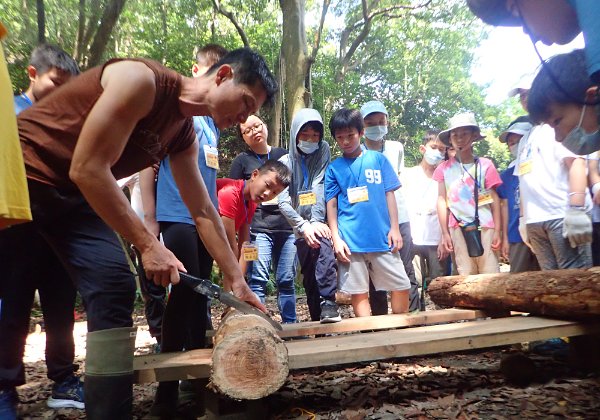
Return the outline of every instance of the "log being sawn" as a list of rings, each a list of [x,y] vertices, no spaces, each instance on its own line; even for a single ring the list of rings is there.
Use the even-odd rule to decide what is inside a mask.
[[[211,386],[223,394],[234,399],[249,400],[257,399],[270,395],[281,387],[287,378],[289,371],[288,352],[286,347],[274,328],[266,321],[259,316],[230,311],[222,320],[214,336],[214,346],[212,358]]]

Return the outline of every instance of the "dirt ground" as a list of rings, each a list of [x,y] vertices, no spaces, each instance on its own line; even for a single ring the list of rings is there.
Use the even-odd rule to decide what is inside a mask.
[[[428,356],[292,371],[284,386],[264,401],[273,419],[439,419],[600,419],[600,374],[572,369],[563,359],[548,355],[528,354],[535,365],[532,383],[527,386],[509,385],[500,371],[501,360],[506,356],[520,352],[515,346],[470,352],[448,353]],[[54,410],[47,408],[46,402],[51,390],[51,382],[47,379],[44,358],[45,333],[38,325],[41,319],[34,318],[32,332],[28,338],[25,358],[28,383],[18,389],[21,401],[20,414],[24,419],[82,419],[86,417],[83,411],[69,409]],[[134,386],[134,419],[142,419],[148,414],[157,384]],[[145,354],[152,351],[153,342],[141,311],[137,309],[134,323],[139,327],[135,354]],[[83,371],[85,348],[85,321],[79,321],[75,329],[77,362]],[[304,300],[300,298],[298,304],[299,321],[308,321],[308,311]],[[275,301],[269,299],[268,306],[277,320]],[[351,317],[351,309],[343,306],[343,317]],[[214,317],[217,323],[221,308],[215,308]]]

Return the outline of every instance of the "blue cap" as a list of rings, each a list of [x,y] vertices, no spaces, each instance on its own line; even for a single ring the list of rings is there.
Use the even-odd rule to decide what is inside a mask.
[[[360,111],[363,118],[364,118],[368,115],[375,112],[379,112],[384,114],[388,117],[388,113],[385,107],[381,102],[376,100],[372,100],[372,101],[367,102],[361,107]]]

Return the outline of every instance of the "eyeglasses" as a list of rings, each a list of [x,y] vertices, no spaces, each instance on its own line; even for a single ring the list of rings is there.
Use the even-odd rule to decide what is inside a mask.
[[[257,133],[261,131],[262,131],[263,125],[263,123],[258,123],[252,127],[248,127],[242,131],[242,134],[247,136],[248,135],[255,132]]]

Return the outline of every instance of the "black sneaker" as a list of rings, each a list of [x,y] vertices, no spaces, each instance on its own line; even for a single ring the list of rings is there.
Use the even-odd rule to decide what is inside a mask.
[[[85,408],[84,399],[84,394],[83,385],[79,377],[73,375],[66,378],[62,383],[56,383],[53,385],[51,397],[48,399],[47,404],[50,408],[72,408],[83,409]]]
[[[334,302],[329,300],[324,300],[321,304],[321,308],[320,323],[331,323],[340,322],[342,318],[341,318],[338,305]]]
[[[0,419],[5,420],[17,420],[17,411],[18,395],[15,388],[14,387],[4,390],[0,390]]]

